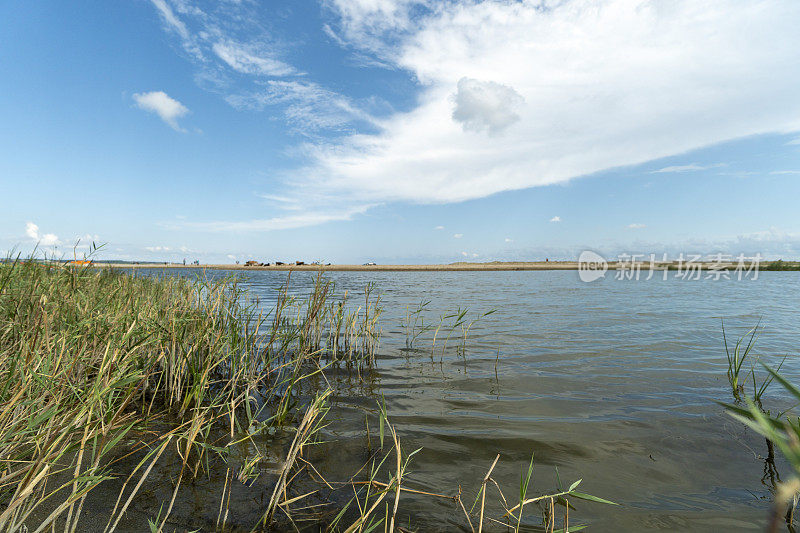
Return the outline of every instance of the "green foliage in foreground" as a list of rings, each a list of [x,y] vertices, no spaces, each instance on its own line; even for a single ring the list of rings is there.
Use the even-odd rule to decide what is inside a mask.
[[[777,531],[783,509],[789,504],[784,517],[785,521],[793,532],[794,510],[797,506],[800,493],[800,418],[790,410],[775,414],[764,408],[763,396],[774,380],[784,387],[797,402],[795,406],[800,405],[800,390],[779,373],[787,357],[783,358],[775,370],[762,363],[755,357],[751,365],[749,373],[745,372],[744,379],[739,382],[739,375],[745,362],[751,354],[759,328],[758,324],[736,343],[732,352],[728,349],[727,338],[725,344],[728,361],[728,377],[736,404],[721,403],[728,411],[730,415],[766,438],[768,447],[767,468],[775,468],[774,464],[773,445],[777,446],[792,467],[795,475],[788,482],[776,484],[775,500],[768,531]],[[757,361],[766,373],[759,387],[757,383],[755,368]],[[744,385],[749,376],[752,383],[752,396]],[[742,343],[748,336],[747,345]]]
[[[380,309],[369,285],[356,311],[333,299],[333,287],[320,276],[308,300],[297,301],[282,290],[267,322],[232,279],[221,280],[139,277],[94,269],[87,265],[50,264],[37,261],[5,261],[0,268],[0,531],[78,531],[85,500],[96,487],[115,476],[125,482],[115,502],[109,502],[107,531],[115,530],[155,465],[172,453],[175,485],[171,497],[146,524],[152,532],[164,530],[183,481],[208,472],[211,455],[230,465],[232,450],[244,442],[259,450],[253,436],[273,427],[291,423],[295,434],[257,528],[270,528],[279,509],[291,522],[289,507],[312,493],[294,496],[288,488],[301,469],[294,465],[322,426],[331,390],[300,390],[309,376],[323,372],[325,364],[340,363],[359,369],[374,364]],[[350,527],[344,525],[345,506],[328,528],[347,531],[367,530],[383,525],[394,531],[401,492],[428,494],[401,486],[414,452],[405,454],[383,405],[380,418],[381,451],[372,457],[368,480],[338,484],[354,496],[358,513]],[[533,467],[531,462],[518,505],[509,509],[503,500],[507,523],[520,525],[524,506],[544,505],[546,531],[555,532],[555,505],[572,508],[566,498],[612,503],[575,490],[579,482],[554,494],[526,497]],[[245,484],[258,476],[258,462],[263,458],[259,453],[228,469],[227,489],[234,480]],[[114,470],[115,461],[122,455],[136,455],[137,466],[120,473]],[[223,486],[216,528],[225,530],[228,513]],[[484,527],[484,497],[492,469],[482,482],[478,532]],[[394,446],[383,450],[384,427],[388,428]],[[380,472],[389,477],[385,484],[377,480]]]
[[[85,496],[112,475],[107,463],[112,453],[136,433],[141,448],[150,450],[129,479],[133,492],[117,501],[108,523],[112,530],[130,503],[140,483],[171,441],[182,460],[180,477],[198,475],[210,453],[226,453],[226,447],[205,442],[215,423],[230,429],[230,435],[252,435],[277,420],[275,414],[263,424],[263,413],[254,412],[254,390],[276,400],[259,408],[280,414],[280,422],[292,417],[291,389],[303,376],[303,359],[309,353],[296,351],[302,344],[302,325],[284,317],[267,342],[258,339],[262,320],[254,306],[246,306],[236,282],[137,277],[95,270],[87,266],[50,265],[32,261],[0,264],[0,508],[0,531],[31,530],[58,522],[68,531],[76,531]],[[142,442],[146,422],[166,417],[176,421],[170,430]],[[167,517],[175,498],[164,511]]]

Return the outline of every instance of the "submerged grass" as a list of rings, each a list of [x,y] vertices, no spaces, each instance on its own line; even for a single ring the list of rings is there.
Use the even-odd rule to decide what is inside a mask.
[[[332,394],[324,377],[325,368],[336,363],[360,372],[374,365],[379,338],[380,299],[371,284],[350,305],[347,294],[336,298],[333,284],[320,274],[310,295],[303,300],[289,295],[288,284],[280,291],[273,311],[265,317],[234,280],[140,277],[93,269],[89,264],[68,265],[18,259],[0,263],[0,509],[0,531],[79,531],[85,504],[100,485],[115,482],[119,495],[107,504],[105,532],[120,529],[157,465],[170,464],[171,492],[147,526],[154,532],[167,528],[182,486],[204,476],[221,463],[226,468],[214,529],[229,530],[231,494],[235,483],[250,487],[259,477],[267,452],[254,440],[257,435],[290,429],[294,433],[259,516],[249,527],[255,529],[297,527],[298,513],[327,503],[304,504],[319,491],[295,492],[291,488],[302,471],[327,488],[352,490],[352,500],[322,526],[331,531],[401,530],[397,517],[402,492],[454,499],[464,509],[470,528],[475,528],[459,497],[403,487],[413,453],[405,453],[383,403],[380,407],[380,445],[362,473],[341,484],[328,483],[304,456],[304,449],[316,443]],[[527,499],[532,463],[517,506],[503,505],[507,517],[493,520],[515,530],[521,527],[523,506],[549,501],[549,509],[571,497],[609,503],[575,491],[577,484],[553,494]],[[472,324],[456,313],[451,331],[460,328],[463,343]],[[479,530],[483,529],[486,489],[491,470],[481,485]],[[554,514],[549,512],[545,528],[554,531]],[[392,443],[384,450],[384,438],[388,433]]]
[[[731,404],[720,402],[732,416],[766,438],[767,455],[763,458],[765,462],[765,473],[762,482],[769,478],[774,501],[767,531],[773,532],[778,530],[781,521],[785,522],[789,531],[794,531],[794,514],[800,498],[800,420],[792,408],[775,414],[764,407],[764,395],[774,381],[778,381],[798,403],[794,407],[800,406],[800,390],[781,375],[780,371],[789,356],[784,356],[776,368],[771,368],[759,360],[757,356],[751,355],[759,332],[761,320],[757,325],[737,340],[732,352],[728,349],[727,338],[725,344],[728,363],[728,377],[735,403]],[[779,448],[794,470],[794,476],[788,481],[782,482],[775,463],[775,445]],[[749,375],[747,371],[740,382],[739,375],[747,359],[751,360]],[[759,386],[755,369],[758,362],[765,374]],[[752,381],[752,395],[749,394],[744,385],[748,378]],[[723,323],[723,337],[726,338]]]

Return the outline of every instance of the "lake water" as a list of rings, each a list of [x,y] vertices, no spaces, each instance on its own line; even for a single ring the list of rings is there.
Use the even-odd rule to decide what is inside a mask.
[[[517,498],[520,472],[535,453],[533,492],[550,491],[557,487],[555,467],[565,485],[583,477],[582,490],[623,504],[619,508],[578,501],[570,523],[588,523],[594,531],[671,530],[691,531],[762,530],[766,523],[772,485],[765,473],[765,441],[729,417],[715,401],[731,401],[720,321],[724,318],[729,340],[743,334],[761,319],[764,328],[755,349],[766,363],[775,364],[788,353],[784,369],[789,378],[800,378],[799,329],[796,322],[800,277],[796,272],[761,272],[757,280],[688,281],[657,276],[648,281],[616,280],[612,277],[592,283],[582,283],[575,271],[513,272],[330,272],[338,294],[347,289],[355,298],[369,281],[383,297],[382,337],[372,390],[339,386],[325,436],[336,442],[313,451],[316,467],[345,479],[365,461],[365,413],[376,414],[376,398],[382,394],[405,451],[424,448],[413,460],[408,486],[453,495],[461,484],[468,507],[497,452],[502,456],[493,475],[510,500]],[[474,324],[461,355],[453,338],[443,356],[441,337],[432,355],[430,333],[409,349],[401,321],[409,305],[412,309],[424,299],[431,302],[423,313],[426,323],[439,324],[439,316],[460,307],[469,308],[471,317],[492,310],[496,311]],[[424,531],[467,528],[462,510],[450,500],[402,495],[400,520]],[[236,271],[237,275],[267,311],[286,278],[286,272]],[[312,286],[312,273],[292,273],[292,289],[302,294]],[[765,408],[786,404],[787,399],[777,384],[766,395]],[[790,477],[790,469],[779,459],[776,466],[782,479]],[[538,511],[531,507],[530,524],[536,524]],[[496,491],[490,490],[488,500],[497,500]],[[220,271],[208,271],[209,276],[227,275]],[[196,271],[167,271],[195,275]],[[496,517],[500,506],[491,504]]]

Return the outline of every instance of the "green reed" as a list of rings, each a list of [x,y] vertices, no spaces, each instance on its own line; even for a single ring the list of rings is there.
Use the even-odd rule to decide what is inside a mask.
[[[320,345],[328,307],[329,285],[320,280],[306,301],[294,300],[283,290],[270,320],[246,296],[234,278],[220,280],[142,277],[95,270],[88,265],[74,266],[20,258],[0,264],[0,501],[5,509],[0,514],[0,531],[42,530],[58,522],[68,531],[77,531],[84,501],[92,490],[115,475],[112,459],[152,422],[171,416],[175,426],[147,440],[144,458],[128,479],[106,527],[113,531],[152,468],[171,443],[180,458],[180,480],[160,519],[163,526],[175,501],[182,478],[196,476],[208,469],[209,453],[226,459],[230,446],[272,426],[290,423],[304,407],[296,400],[302,383],[320,370],[325,351]],[[368,287],[363,313],[348,313],[346,361],[362,366],[374,362],[379,309]],[[228,432],[229,444],[221,444],[210,437],[214,428]]]
[[[136,276],[97,270],[90,266],[17,259],[0,263],[0,509],[0,531],[80,531],[85,502],[98,487],[116,479],[120,488],[116,500],[108,502],[106,531],[115,531],[144,489],[147,479],[158,465],[169,464],[175,488],[147,524],[151,531],[164,531],[182,487],[200,476],[210,475],[214,464],[227,466],[215,528],[226,531],[233,484],[253,485],[259,477],[268,454],[253,437],[285,428],[295,435],[284,453],[276,481],[255,529],[275,528],[279,515],[292,522],[296,507],[317,491],[299,494],[291,487],[302,471],[319,474],[303,453],[316,442],[329,408],[331,389],[314,381],[328,366],[342,364],[359,370],[373,366],[380,336],[381,302],[373,285],[366,286],[362,294],[336,296],[334,283],[319,275],[307,297],[292,296],[288,280],[278,292],[274,307],[266,315],[233,278],[220,279]],[[341,483],[353,492],[353,498],[327,527],[329,531],[401,530],[397,518],[402,493],[456,500],[466,513],[458,495],[449,496],[406,487],[410,461],[421,450],[405,453],[383,402],[379,407],[380,447],[367,466],[367,480]],[[517,508],[503,504],[512,529],[519,529],[524,505],[549,500],[551,505],[565,495],[582,498],[574,489],[527,499],[529,474]],[[473,322],[460,311],[448,331],[466,336]],[[133,457],[133,466],[121,467],[124,457]],[[384,450],[384,438],[388,433],[392,443]],[[484,526],[484,502],[478,529]],[[481,488],[484,500],[488,474]]]
[[[764,395],[774,380],[778,381],[798,402],[795,406],[800,405],[800,390],[781,375],[780,371],[788,356],[784,356],[776,368],[770,368],[756,358],[751,365],[749,376],[752,382],[752,396],[747,393],[744,384],[748,378],[746,374],[740,383],[737,379],[743,365],[753,349],[760,323],[738,340],[732,354],[728,349],[726,340],[725,344],[728,361],[728,376],[735,402],[731,404],[720,402],[732,416],[766,438],[767,456],[765,460],[765,476],[769,474],[773,485],[772,491],[775,498],[768,531],[777,531],[779,524],[783,519],[793,531],[794,513],[800,494],[800,418],[790,410],[773,415],[764,406]],[[777,446],[794,469],[795,476],[787,482],[781,482],[775,463],[774,446]],[[767,374],[758,386],[755,368],[757,361]]]
[[[747,370],[741,378],[742,370],[754,347],[761,321],[759,320],[758,324],[737,340],[732,350],[729,349],[723,321],[721,326],[728,365],[727,376],[734,396],[738,401],[744,392],[744,387],[748,377]],[[753,375],[755,360],[750,368],[750,375]]]

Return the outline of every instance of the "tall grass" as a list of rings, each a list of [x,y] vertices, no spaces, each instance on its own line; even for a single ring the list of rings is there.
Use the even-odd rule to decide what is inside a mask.
[[[233,278],[221,279],[135,276],[96,270],[89,264],[70,265],[18,259],[0,264],[0,531],[80,531],[85,504],[101,485],[113,483],[119,493],[107,503],[105,532],[117,530],[142,492],[154,470],[168,465],[173,488],[148,526],[154,532],[166,528],[182,486],[210,473],[216,464],[226,465],[215,529],[227,530],[233,484],[253,485],[266,455],[254,437],[284,427],[294,434],[254,529],[275,528],[279,514],[293,526],[293,508],[318,491],[291,492],[301,471],[312,472],[328,488],[333,488],[304,457],[304,450],[315,443],[329,407],[330,388],[311,377],[323,374],[328,365],[345,365],[360,371],[373,365],[380,335],[380,298],[371,284],[360,295],[336,297],[334,284],[320,275],[306,299],[289,295],[288,279],[269,314],[264,315]],[[406,453],[382,403],[379,424],[381,445],[364,471],[368,476],[337,484],[352,490],[353,498],[326,527],[332,531],[402,530],[397,519],[401,496],[405,492],[454,499],[472,520],[458,497],[404,487],[413,453]],[[527,499],[529,473],[516,508],[504,504],[508,526],[519,530],[524,506],[536,502],[559,503],[566,496],[581,498],[574,485],[555,494]],[[453,327],[465,339],[472,323],[456,314]],[[484,526],[483,509],[491,471],[483,482],[479,530]],[[383,448],[387,433],[391,444]]]
[[[129,479],[107,526],[113,530],[156,461],[171,442],[181,460],[178,483],[159,525],[164,526],[183,478],[198,476],[208,464],[209,453],[225,457],[229,445],[210,441],[211,428],[226,428],[230,443],[300,417],[305,406],[297,404],[298,386],[321,368],[320,332],[325,324],[322,310],[330,308],[323,281],[303,305],[282,294],[270,322],[247,300],[235,280],[136,277],[91,269],[88,265],[70,266],[18,259],[0,264],[0,500],[4,508],[0,518],[0,531],[42,530],[56,523],[76,532],[86,495],[114,475],[112,460],[133,439],[148,451]],[[368,289],[363,312],[344,312],[343,350],[328,335],[334,358],[360,365],[372,364],[377,337],[375,326],[379,313]],[[148,423],[168,418],[175,421],[171,428],[141,443]]]

